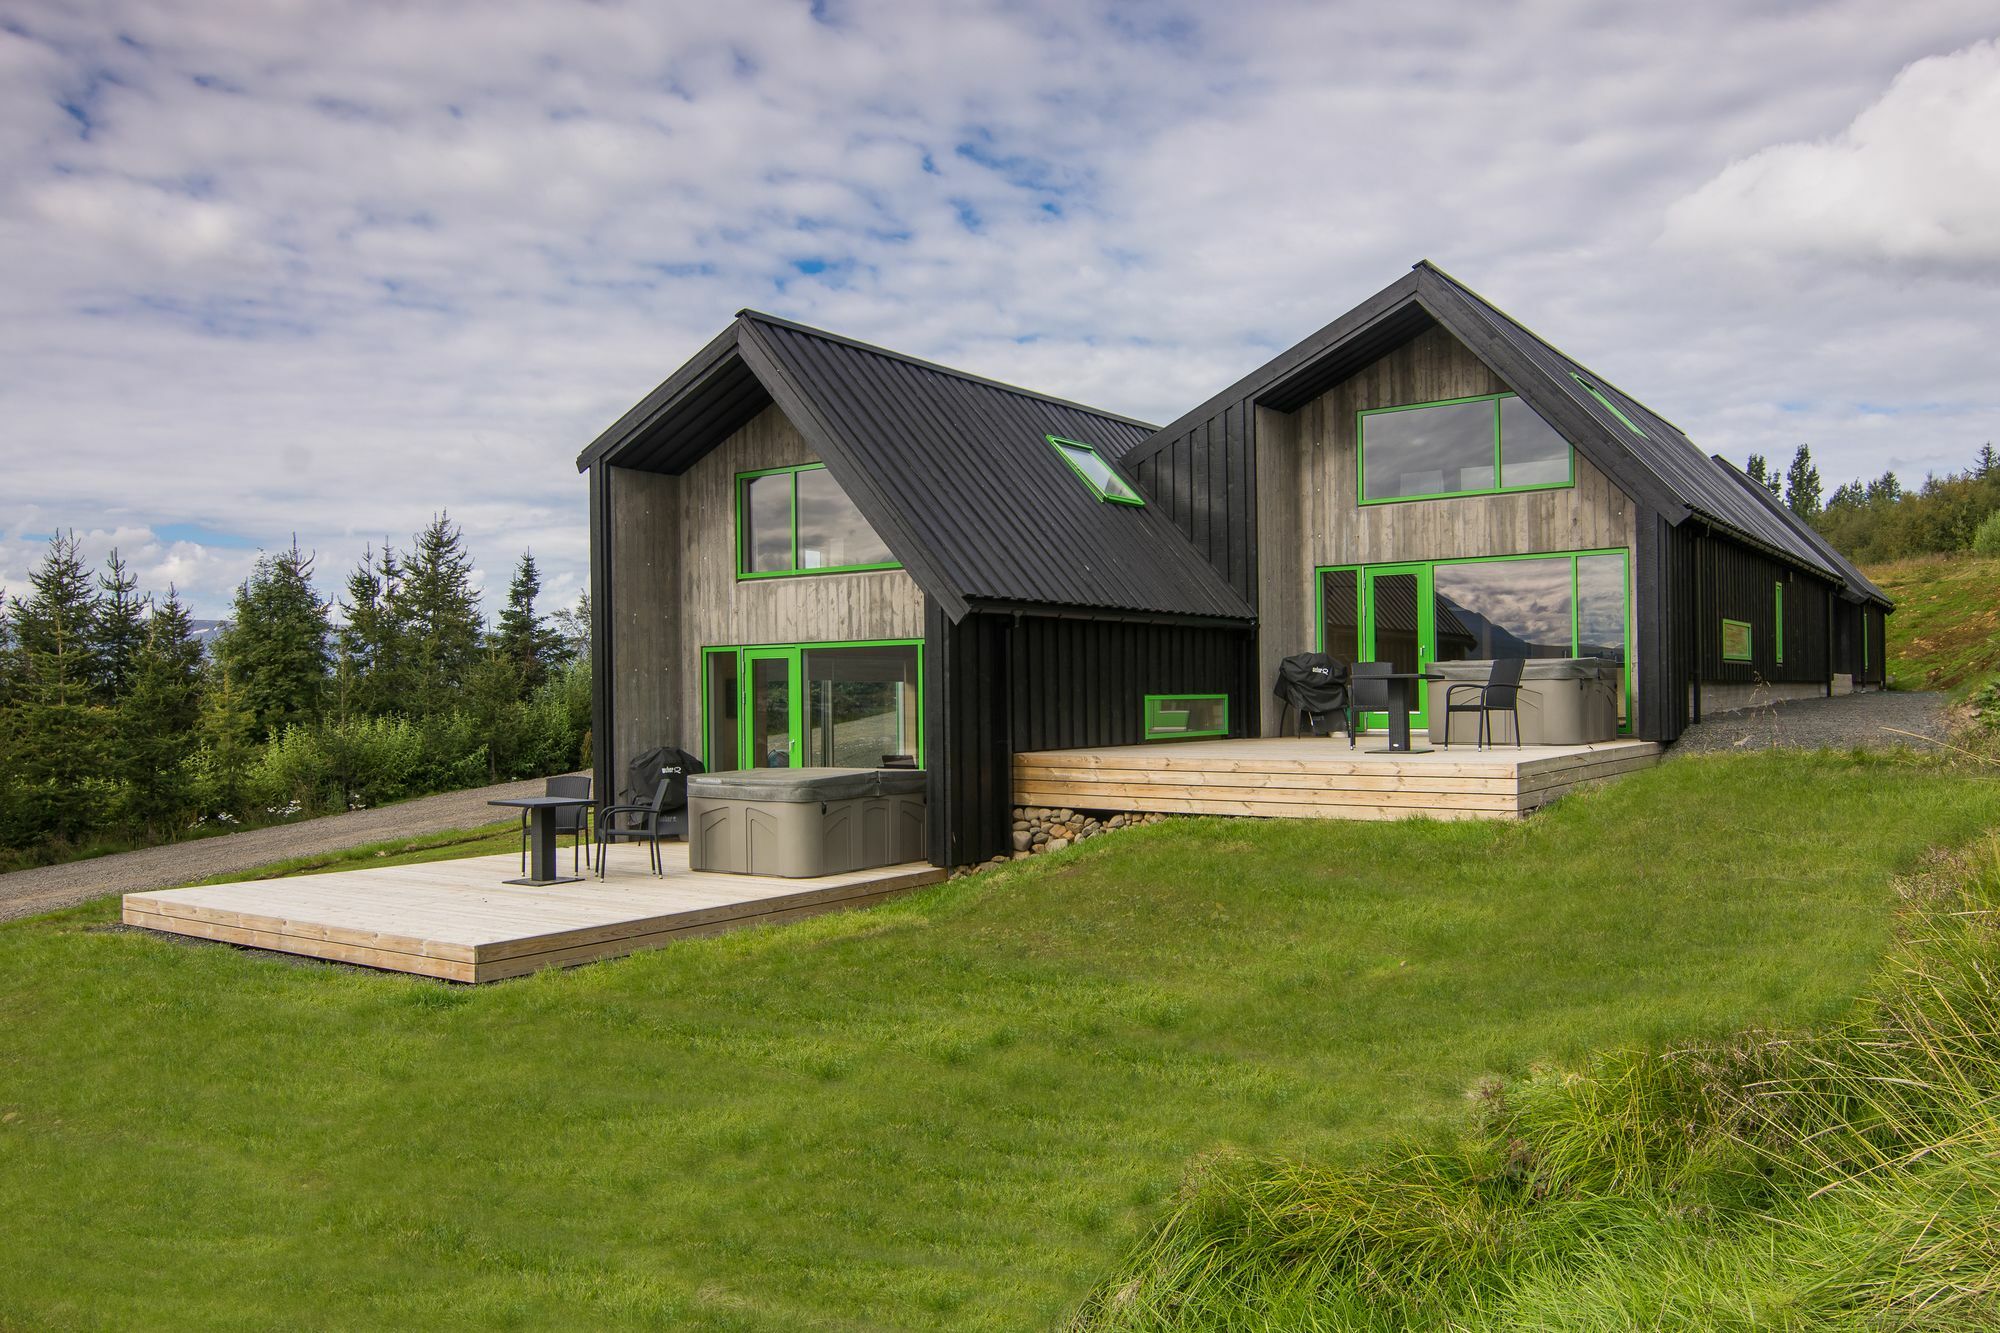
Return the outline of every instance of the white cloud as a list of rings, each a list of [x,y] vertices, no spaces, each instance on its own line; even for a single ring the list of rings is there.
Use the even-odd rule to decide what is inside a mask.
[[[1910,62],[1991,33],[1990,0],[1949,0],[1886,11],[1874,0],[1756,9],[1724,4],[1610,12],[1579,0],[1516,8],[1470,3],[1421,24],[1405,9],[1269,1],[1235,6],[835,1],[824,24],[802,3],[235,3],[159,8],[126,0],[28,0],[0,24],[0,579],[17,588],[50,528],[150,534],[180,526],[317,550],[329,592],[368,541],[401,540],[441,508],[462,521],[489,587],[532,545],[558,602],[580,590],[586,563],[583,489],[570,463],[583,445],[747,304],[1144,418],[1169,418],[1430,255],[1723,451],[1780,453],[1809,437],[1827,475],[1954,465],[1999,429],[1989,363],[2000,317],[1968,286],[1818,261],[1803,281],[1761,282],[1656,244],[1667,208],[1763,147],[1834,136]],[[145,557],[208,614],[219,613],[255,550],[198,540]]]
[[[1822,140],[1778,144],[1733,163],[1668,211],[1665,233],[1670,242],[1691,247],[1870,260],[1936,262],[2000,276],[2000,41],[1989,40],[1946,55],[1918,60],[1899,73],[1885,92],[1840,132]]]

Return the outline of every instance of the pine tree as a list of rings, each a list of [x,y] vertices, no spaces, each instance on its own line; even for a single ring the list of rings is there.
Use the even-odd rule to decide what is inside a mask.
[[[341,715],[381,716],[407,707],[407,633],[401,617],[403,570],[386,541],[378,558],[370,548],[346,582],[346,599],[341,605],[343,621],[336,634],[340,694],[337,701]]]
[[[1865,492],[1866,502],[1870,504],[1883,503],[1894,503],[1902,498],[1903,491],[1899,480],[1893,471],[1886,471],[1882,476],[1868,483]]]
[[[145,639],[135,658],[131,685],[118,706],[117,746],[128,820],[152,840],[170,835],[186,824],[196,804],[187,763],[199,740],[203,652],[193,635],[189,613],[171,587],[166,601],[145,621]]]
[[[521,703],[523,688],[520,664],[496,645],[480,655],[468,675],[463,693],[464,709],[478,736],[485,740],[489,782],[515,775],[513,769],[522,747],[523,711]]]
[[[561,636],[547,625],[537,613],[534,604],[541,587],[538,568],[531,552],[524,552],[509,587],[507,606],[500,613],[493,643],[499,652],[517,666],[523,693],[538,687],[546,678],[550,667],[561,660],[563,646]]]
[[[1822,512],[1822,485],[1818,470],[1812,465],[1809,447],[1802,444],[1796,452],[1786,474],[1784,502],[1798,516],[1809,521]]]
[[[0,724],[9,736],[11,787],[6,840],[19,847],[45,842],[76,843],[102,827],[109,813],[110,716],[93,698],[95,665],[91,649],[92,627],[96,617],[96,597],[73,533],[55,536],[43,561],[30,575],[34,596],[10,602],[15,661],[13,697]]]
[[[257,720],[243,690],[237,685],[228,668],[219,659],[208,664],[203,691],[203,704],[198,731],[206,772],[205,789],[196,795],[207,813],[235,817],[246,813],[249,801],[247,778],[257,755]]]
[[[1984,444],[1976,456],[1973,472],[1975,477],[1983,479],[2000,474],[2000,454],[1996,454],[1995,446],[1989,442]]]
[[[96,581],[101,593],[93,619],[91,637],[97,701],[114,706],[131,690],[139,654],[147,639],[147,598],[139,594],[136,578],[114,547],[107,558],[106,571]]]
[[[217,653],[253,718],[259,737],[316,720],[330,672],[328,605],[311,582],[314,558],[301,552],[295,542],[289,550],[260,556],[251,574],[236,592],[230,627],[216,642]]]
[[[1763,455],[1754,453],[1749,455],[1745,469],[1746,475],[1752,480],[1762,485],[1768,485],[1770,474],[1767,458]]]
[[[462,533],[443,513],[414,538],[395,603],[408,651],[409,685],[407,707],[420,716],[450,711],[479,656],[482,628],[477,599],[471,585],[471,558],[464,548]]]

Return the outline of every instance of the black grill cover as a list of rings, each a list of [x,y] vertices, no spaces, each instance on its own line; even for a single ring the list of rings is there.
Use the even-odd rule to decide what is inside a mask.
[[[674,747],[656,747],[642,753],[628,766],[626,791],[621,799],[629,803],[649,804],[660,781],[664,778],[672,781],[661,809],[671,810],[683,807],[687,804],[686,781],[688,776],[704,772],[704,765],[694,756]]]
[[[1343,709],[1347,703],[1349,672],[1347,664],[1325,653],[1311,652],[1289,656],[1281,661],[1273,694],[1306,716],[1331,713]]]

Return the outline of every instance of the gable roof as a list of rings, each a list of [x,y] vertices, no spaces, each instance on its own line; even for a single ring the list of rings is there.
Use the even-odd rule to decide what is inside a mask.
[[[1703,452],[1675,425],[1546,341],[1426,259],[1405,276],[1156,433],[1123,460],[1131,467],[1167,447],[1233,403],[1249,402],[1283,411],[1294,411],[1356,371],[1432,327],[1442,325],[1627,494],[1662,513],[1674,525],[1693,518],[1822,576],[1860,597],[1887,598],[1804,524],[1747,493],[1727,465]]]
[[[579,471],[600,463],[680,473],[764,408],[777,404],[917,582],[956,620],[978,606],[1070,608],[1247,621],[1255,614],[1154,507],[1101,502],[1044,437],[1051,434],[1091,444],[1112,460],[1154,431],[1148,423],[950,369],[747,309],[720,334],[581,453]]]
[[[1724,469],[1736,483],[1780,521],[1792,528],[1799,539],[1812,546],[1828,562],[1840,570],[1847,586],[1842,590],[1844,595],[1857,602],[1872,601],[1893,609],[1893,600],[1808,523],[1779,501],[1771,491],[1728,460],[1716,454],[1711,460]]]

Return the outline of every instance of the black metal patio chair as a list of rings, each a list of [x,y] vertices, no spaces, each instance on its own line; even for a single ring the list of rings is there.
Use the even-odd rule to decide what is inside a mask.
[[[1352,716],[1357,717],[1368,712],[1386,713],[1391,709],[1390,684],[1385,678],[1396,670],[1394,664],[1386,661],[1364,661],[1351,664],[1349,679],[1349,705]]]
[[[580,849],[591,837],[593,828],[592,809],[588,804],[557,809],[554,813],[555,831],[558,837],[566,833],[572,836],[573,874],[576,869]],[[570,797],[589,798],[592,793],[592,779],[586,775],[548,777],[545,784],[545,795],[553,797]],[[521,812],[520,830],[521,848],[521,874],[526,877],[530,822],[526,809]]]
[[[676,782],[675,776],[660,778],[650,800],[642,803],[626,803],[606,806],[597,812],[596,868],[601,881],[605,877],[608,860],[607,853],[609,841],[645,841],[648,845],[652,870],[656,877],[663,877],[664,873],[660,850],[661,841],[678,834],[664,814]],[[679,781],[684,792],[686,782],[683,776]]]
[[[1471,713],[1478,715],[1478,748],[1482,749],[1492,739],[1491,718],[1495,713],[1507,713],[1512,721],[1515,746],[1520,749],[1522,743],[1518,707],[1519,690],[1525,666],[1525,658],[1495,658],[1487,682],[1483,684],[1464,682],[1449,684],[1446,689],[1444,726],[1440,746],[1449,748],[1451,719],[1454,714]]]

